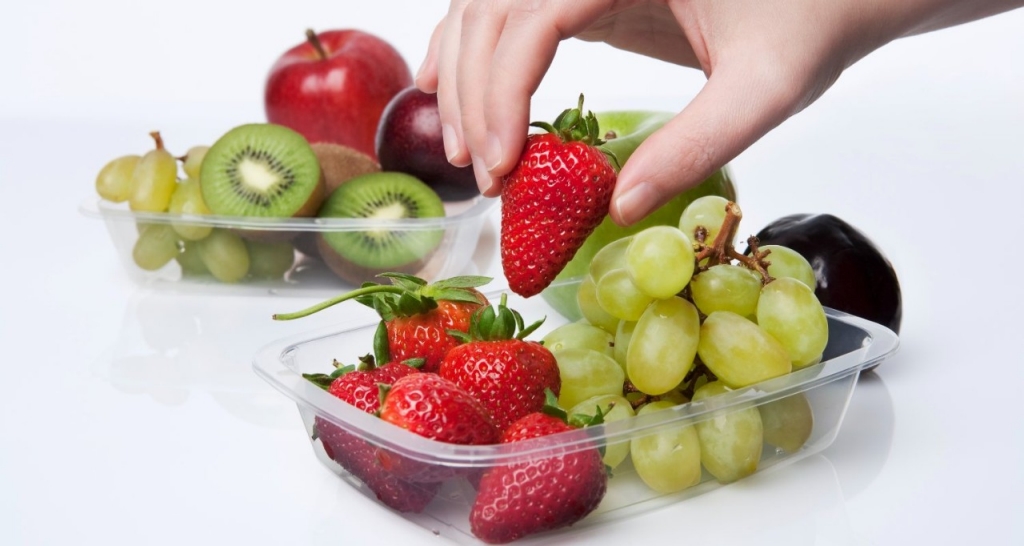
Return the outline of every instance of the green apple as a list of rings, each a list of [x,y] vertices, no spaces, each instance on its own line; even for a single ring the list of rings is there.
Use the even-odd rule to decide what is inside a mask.
[[[570,320],[579,320],[582,316],[576,303],[575,292],[577,281],[586,273],[591,260],[598,250],[613,241],[655,225],[666,225],[677,226],[682,212],[693,200],[706,195],[718,195],[732,201],[736,201],[736,190],[728,167],[723,167],[697,186],[679,195],[638,222],[628,227],[620,227],[607,216],[588,238],[569,263],[546,290],[542,291],[542,298],[557,311]],[[614,156],[619,166],[624,165],[635,150],[646,138],[673,117],[672,113],[655,111],[610,111],[596,114],[601,135],[615,134],[614,138],[605,137],[607,142],[600,146]]]

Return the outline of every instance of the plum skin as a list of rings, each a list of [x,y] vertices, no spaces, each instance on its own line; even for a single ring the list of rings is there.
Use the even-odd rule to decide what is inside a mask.
[[[386,106],[379,122],[375,144],[375,150],[382,170],[403,172],[415,176],[433,188],[444,201],[457,201],[474,198],[480,194],[471,166],[457,167],[448,162],[444,149],[441,124],[436,95],[422,92],[413,86],[398,93]]]
[[[817,282],[815,293],[822,305],[879,323],[899,334],[902,318],[902,298],[900,284],[893,266],[876,245],[863,233],[843,220],[831,214],[795,214],[776,219],[757,234],[760,245],[774,244],[788,247],[805,257],[812,266]]]

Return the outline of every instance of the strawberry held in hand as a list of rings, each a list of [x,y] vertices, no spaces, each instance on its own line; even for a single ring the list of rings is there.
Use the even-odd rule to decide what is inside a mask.
[[[527,535],[568,526],[580,520],[597,508],[606,493],[608,477],[599,449],[595,446],[570,453],[559,453],[492,468],[483,475],[470,515],[471,531],[484,542],[495,544],[511,542]],[[563,411],[559,416],[536,411],[516,421],[502,434],[501,443],[518,442],[573,430],[577,428],[567,423]]]
[[[488,410],[501,431],[506,429],[511,423],[528,414],[543,409],[547,389],[557,395],[560,390],[560,376],[556,360],[550,351],[539,343],[523,339],[542,325],[543,319],[526,327],[520,314],[506,307],[506,297],[503,293],[496,311],[491,307],[480,308],[472,317],[468,334],[451,332],[465,342],[449,350],[440,366],[439,375],[455,383],[477,398]]]
[[[383,355],[386,360],[401,361],[421,358],[425,361],[420,369],[425,372],[436,372],[446,352],[459,342],[449,333],[450,329],[467,333],[472,313],[489,302],[476,288],[490,282],[490,277],[472,276],[454,277],[429,284],[422,279],[401,273],[384,273],[377,276],[389,278],[391,285],[367,283],[358,289],[336,297],[299,312],[273,315],[276,320],[288,320],[305,316],[347,300],[355,300],[376,310],[381,317],[386,339],[377,338],[375,351]]]
[[[583,98],[581,94],[578,107],[562,112],[552,125],[538,121],[530,125],[546,129],[547,133],[529,135],[518,163],[512,171],[504,177],[501,198],[501,255],[503,270],[512,290],[523,297],[536,295],[549,285],[572,258],[587,238],[607,215],[616,179],[616,172],[608,156],[598,148],[600,144],[598,123],[593,113],[582,114]]]

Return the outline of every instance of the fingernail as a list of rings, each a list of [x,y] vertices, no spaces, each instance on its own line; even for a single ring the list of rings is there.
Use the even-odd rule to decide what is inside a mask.
[[[652,186],[644,183],[640,183],[629,189],[622,195],[616,199],[614,205],[616,208],[620,219],[627,224],[632,224],[647,215],[656,205],[658,201],[658,196]]]
[[[497,136],[493,134],[488,134],[486,144],[486,159],[487,171],[492,171],[500,165],[502,158],[502,146]]]
[[[455,158],[458,153],[459,147],[457,140],[457,136],[453,127],[448,124],[442,124],[442,135],[446,156],[450,163]]]
[[[473,155],[472,159],[472,163],[475,175],[480,191],[485,194],[493,187],[494,181],[488,170],[484,166],[485,164],[482,158]]]

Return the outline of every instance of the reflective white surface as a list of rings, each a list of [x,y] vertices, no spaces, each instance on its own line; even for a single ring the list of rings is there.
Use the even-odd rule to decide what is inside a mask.
[[[1020,421],[1022,266],[1018,237],[1024,228],[1024,12],[1015,14],[894,44],[851,69],[822,100],[752,147],[732,164],[745,216],[744,230],[753,233],[775,217],[798,212],[828,212],[842,217],[872,237],[893,262],[903,283],[904,313],[900,352],[859,383],[837,441],[825,452],[664,509],[540,541],[545,544],[618,544],[657,540],[703,544],[1023,544],[1024,430]],[[218,104],[223,97],[126,101],[107,100],[93,81],[73,108],[61,97],[4,91],[20,106],[0,108],[0,186],[4,194],[0,324],[5,370],[0,388],[0,544],[328,544],[444,540],[365,500],[315,461],[293,404],[253,375],[249,357],[268,340],[361,318],[329,311],[292,323],[272,322],[270,314],[314,303],[317,299],[158,291],[128,281],[101,222],[77,215],[80,199],[91,195],[93,175],[109,157],[146,147],[145,133],[158,127],[178,149],[214,138],[230,126],[262,116],[258,97]],[[498,273],[495,216],[473,263],[478,272]],[[672,103],[669,99],[609,98],[598,108]],[[552,85],[545,93],[580,91]],[[25,45],[3,42],[7,54]]]

